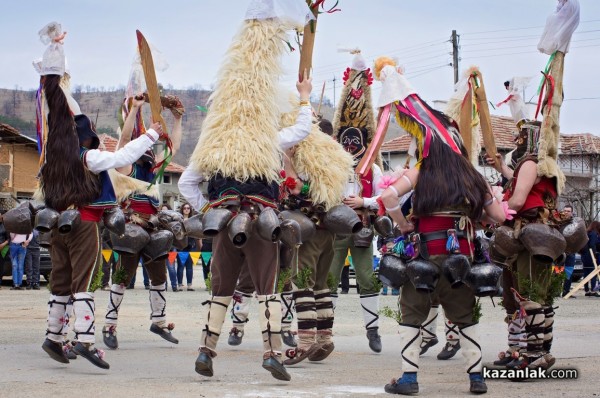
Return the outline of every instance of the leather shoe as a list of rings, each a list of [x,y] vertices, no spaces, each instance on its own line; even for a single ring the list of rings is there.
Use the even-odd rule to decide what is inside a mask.
[[[263,361],[262,367],[270,372],[273,377],[279,380],[286,381],[290,381],[291,377],[281,362],[279,362],[274,353],[268,353],[268,355]]]
[[[319,350],[321,344],[313,343],[310,347],[306,348],[302,348],[290,349],[286,351],[286,355],[289,358],[284,361],[284,365],[293,365],[298,363],[306,359],[312,354]]]
[[[369,346],[371,350],[377,353],[381,352],[382,348],[381,339],[379,334],[378,333],[378,328],[374,328],[372,329],[367,329],[367,337],[369,341]]]
[[[87,346],[80,342],[78,342],[73,349],[75,353],[89,360],[93,364],[103,369],[109,369],[110,365],[105,361],[101,357],[102,353],[95,348],[90,349],[91,345]]]
[[[195,371],[202,376],[211,377],[214,375],[211,356],[206,352],[201,349],[195,363]]]
[[[422,341],[420,355],[424,355],[428,350],[430,348],[438,344],[439,340],[435,337],[433,338],[427,339],[423,339]]]
[[[63,350],[61,343],[55,342],[47,338],[46,338],[42,346],[43,350],[53,359],[61,363],[65,363],[66,364],[70,363],[69,359],[68,359]]]
[[[150,331],[156,334],[157,334],[164,339],[172,343],[177,344],[179,343],[178,339],[175,338],[172,334],[168,327],[161,327],[156,324],[157,323],[152,323],[150,329]]]
[[[290,347],[297,347],[297,344],[294,336],[292,332],[288,330],[289,331],[282,331],[282,340],[284,344]]]
[[[232,346],[237,346],[241,344],[243,339],[244,331],[236,328],[237,327],[233,327],[230,331],[228,340],[228,344]]]
[[[446,360],[450,359],[456,355],[456,354],[460,349],[460,342],[455,342],[457,343],[453,345],[448,342],[447,342],[445,346],[441,352],[437,355],[437,359],[440,360]]]
[[[321,361],[325,359],[333,352],[334,348],[334,344],[333,342],[329,342],[321,345],[318,350],[309,355],[308,359],[313,362],[317,362]]]
[[[410,383],[399,383],[390,383],[385,385],[384,389],[386,393],[406,395],[417,394],[419,391],[418,382]]]
[[[106,346],[107,347],[114,350],[118,348],[118,341],[116,333],[116,326],[114,325],[105,325],[102,330],[103,337],[103,341]]]

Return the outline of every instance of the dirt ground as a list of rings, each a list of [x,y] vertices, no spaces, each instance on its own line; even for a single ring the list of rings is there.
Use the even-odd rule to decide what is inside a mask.
[[[43,288],[39,291],[10,291],[6,280],[0,294],[0,397],[87,396],[92,397],[384,397],[383,387],[391,378],[400,376],[400,350],[396,322],[388,317],[380,320],[383,348],[380,354],[371,353],[365,334],[358,295],[354,289],[347,295],[340,295],[334,328],[336,349],[328,359],[321,363],[304,362],[287,368],[292,377],[291,383],[274,380],[261,366],[262,346],[256,313],[257,305],[254,300],[242,345],[235,348],[227,345],[227,332],[232,322],[226,320],[214,365],[215,376],[207,379],[195,373],[194,367],[201,331],[203,313],[201,303],[209,297],[198,277],[193,292],[168,293],[168,320],[177,324],[173,334],[180,339],[179,345],[172,345],[150,332],[148,292],[141,287],[141,272],[136,289],[127,290],[120,312],[119,335],[120,349],[107,352],[106,359],[112,367],[107,371],[97,368],[81,357],[65,366],[52,360],[40,349],[44,338],[49,292]],[[579,369],[579,380],[528,381],[523,383],[488,379],[489,397],[513,396],[582,397],[598,395],[595,385],[600,352],[600,322],[598,318],[600,299],[579,294],[577,299],[557,300],[554,353],[557,358],[557,367]],[[468,380],[460,353],[450,361],[437,361],[436,356],[442,347],[443,327],[440,321],[438,325],[439,344],[431,349],[420,361],[419,383],[421,396],[448,397],[468,395]],[[483,301],[483,315],[481,329],[484,362],[490,363],[505,346],[506,334],[503,309],[488,299]],[[99,290],[96,294],[97,320],[96,336],[98,347],[104,348],[100,331],[109,293]],[[397,297],[381,295],[381,306],[395,307]]]

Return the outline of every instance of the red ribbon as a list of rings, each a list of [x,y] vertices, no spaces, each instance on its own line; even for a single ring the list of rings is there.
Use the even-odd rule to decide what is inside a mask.
[[[555,84],[553,76],[544,72],[540,72],[544,75],[545,83],[540,91],[540,95],[539,96],[535,114],[535,119],[537,119],[541,107],[542,101],[546,86],[548,86],[547,91],[548,89],[547,109],[548,109],[547,113],[548,115],[551,109],[554,91]]]

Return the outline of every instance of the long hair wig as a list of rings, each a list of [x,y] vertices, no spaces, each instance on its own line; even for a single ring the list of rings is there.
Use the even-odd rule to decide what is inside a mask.
[[[80,145],[74,119],[70,112],[66,96],[60,86],[60,75],[46,75],[43,84],[49,111],[48,124],[49,132],[45,152],[46,158],[41,170],[41,177],[40,186],[47,206],[60,211],[65,209],[72,205],[79,207],[87,205],[100,195],[100,188],[99,179],[86,169],[80,158]]]
[[[456,153],[447,145],[439,139],[432,139],[429,151],[429,156],[423,159],[420,168],[418,182],[415,187],[413,201],[413,211],[416,216],[422,216],[431,214],[435,212],[451,210],[465,211],[469,217],[476,220],[480,218],[482,214],[485,200],[485,195],[489,190],[488,185],[483,177],[468,160],[466,150],[462,142],[458,142],[462,155]],[[431,108],[438,119],[448,128],[453,128],[451,120],[442,113]]]

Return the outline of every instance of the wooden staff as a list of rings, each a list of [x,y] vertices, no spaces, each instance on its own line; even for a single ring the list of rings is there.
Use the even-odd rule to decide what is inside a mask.
[[[484,147],[489,157],[491,157],[496,162],[498,161],[496,157],[497,150],[492,128],[491,119],[487,97],[481,72],[479,71],[477,74],[472,76],[474,87],[474,92],[480,120],[483,142]]]
[[[472,148],[472,124],[473,106],[472,97],[473,93],[472,84],[469,84],[467,92],[461,105],[460,111],[460,115],[459,130],[463,140],[468,156],[472,163],[479,161],[477,158],[473,159]]]
[[[322,89],[318,106],[317,112],[317,116],[320,116],[321,105],[322,105],[324,94],[325,89],[326,85],[326,81],[324,81],[323,84]]]
[[[596,262],[595,255],[592,249],[590,247],[589,251],[595,268],[595,270],[593,271],[578,284],[566,295],[562,298],[566,299],[570,298],[574,293],[580,289],[595,276],[599,273],[600,273],[600,269],[598,266]]]
[[[138,29],[136,32],[142,67],[143,68],[147,89],[153,122],[160,122],[164,133],[167,134],[168,130],[164,119],[161,114],[162,108],[159,90],[151,51],[148,43],[142,33]]]
[[[304,76],[310,77],[312,66],[312,60],[317,22],[318,11],[317,7],[312,7],[311,0],[307,0],[307,3],[313,14],[315,19],[310,21],[304,28],[302,45],[300,51],[301,52],[300,56],[299,71],[298,70],[299,81],[303,80]]]

